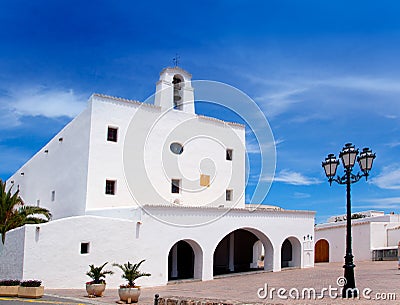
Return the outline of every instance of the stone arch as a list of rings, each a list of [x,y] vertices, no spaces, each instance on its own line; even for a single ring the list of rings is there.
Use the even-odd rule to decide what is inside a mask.
[[[330,247],[329,242],[325,239],[319,239],[315,244],[315,256],[314,260],[316,264],[317,263],[329,262],[329,253]]]
[[[301,267],[301,244],[298,238],[292,236],[287,238],[283,241],[283,242],[281,246],[281,268],[294,267]]]
[[[183,239],[174,243],[170,248],[168,255],[168,280],[193,279],[202,279],[203,257],[203,251],[201,247],[198,243],[193,240],[189,239]]]
[[[259,270],[258,266],[254,266],[254,246],[259,240],[264,250],[264,264],[263,269],[272,271],[274,254],[273,246],[269,238],[265,234],[258,230],[253,228],[243,227],[244,228],[239,228],[228,233],[221,239],[215,247],[213,253],[213,274],[216,275],[231,273],[243,272]]]

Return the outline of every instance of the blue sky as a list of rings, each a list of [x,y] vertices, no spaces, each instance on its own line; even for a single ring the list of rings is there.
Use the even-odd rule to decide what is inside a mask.
[[[400,151],[400,59],[400,4],[396,1],[247,1],[49,1],[1,1],[0,8],[0,178],[6,179],[25,162],[67,123],[83,109],[89,96],[94,92],[140,100],[144,100],[153,93],[160,69],[172,65],[172,58],[179,52],[181,67],[192,73],[194,79],[218,80],[238,88],[255,100],[269,121],[277,144],[277,161],[276,178],[265,201],[289,209],[317,210],[317,223],[331,215],[345,213],[345,188],[336,184],[329,187],[320,164],[328,153],[338,153],[346,142],[353,142],[358,148],[371,147],[377,156],[369,181],[355,184],[352,191],[354,211],[373,209],[400,212],[400,161],[397,157]]]

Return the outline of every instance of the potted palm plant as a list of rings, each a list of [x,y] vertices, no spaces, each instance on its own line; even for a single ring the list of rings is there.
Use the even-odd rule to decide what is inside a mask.
[[[122,270],[123,274],[122,273],[122,278],[126,279],[128,283],[124,285],[120,285],[120,287],[118,291],[119,295],[121,301],[124,301],[128,303],[133,302],[138,302],[140,294],[140,286],[136,286],[134,281],[141,277],[148,276],[152,274],[140,272],[139,269],[140,265],[146,260],[143,260],[136,264],[129,263],[129,261],[123,265],[119,264],[112,264]]]
[[[93,264],[89,266],[90,270],[85,274],[88,276],[93,280],[91,281],[86,283],[86,290],[88,294],[89,297],[95,297],[102,296],[103,293],[106,287],[106,285],[105,278],[107,274],[113,274],[113,271],[107,270],[103,270],[103,269],[108,262],[107,262],[102,265],[103,266],[95,267]]]

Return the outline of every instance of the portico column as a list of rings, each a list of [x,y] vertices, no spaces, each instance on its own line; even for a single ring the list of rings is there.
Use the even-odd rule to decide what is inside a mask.
[[[233,272],[234,270],[234,233],[232,232],[229,237],[229,271]]]
[[[176,243],[172,248],[172,263],[171,274],[171,278],[177,278],[178,276],[178,270],[177,266],[178,260],[177,254],[178,254],[177,248],[178,244]]]

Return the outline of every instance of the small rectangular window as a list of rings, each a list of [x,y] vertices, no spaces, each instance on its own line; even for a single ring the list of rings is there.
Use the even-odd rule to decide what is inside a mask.
[[[179,179],[172,179],[171,184],[171,193],[180,193],[180,186],[181,180]]]
[[[88,254],[90,249],[90,243],[88,242],[81,242],[80,251],[81,254]]]
[[[210,185],[210,176],[208,175],[201,174],[200,179],[200,186],[204,186],[209,187]]]
[[[233,199],[233,190],[226,190],[226,201],[232,201]]]
[[[233,155],[233,150],[231,149],[226,149],[226,160],[232,161]]]
[[[115,195],[115,191],[116,181],[114,180],[106,180],[105,194],[111,195]]]
[[[107,141],[116,142],[117,142],[118,134],[118,128],[114,127],[110,127],[109,125],[107,135]]]
[[[55,193],[54,189],[51,193],[51,201],[54,202],[55,200]]]

